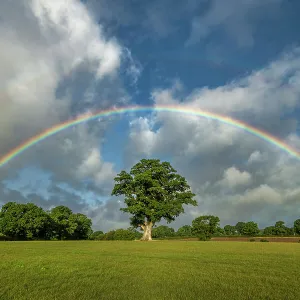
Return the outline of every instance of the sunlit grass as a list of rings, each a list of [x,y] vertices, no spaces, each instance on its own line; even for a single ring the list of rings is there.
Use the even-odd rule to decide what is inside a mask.
[[[280,243],[208,242],[161,241],[149,242],[109,242],[82,241],[78,242],[0,242],[0,299],[114,299],[267,299],[300,299],[299,271],[300,263],[300,244]]]

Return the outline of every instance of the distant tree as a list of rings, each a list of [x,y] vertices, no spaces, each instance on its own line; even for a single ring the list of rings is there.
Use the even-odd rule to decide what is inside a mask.
[[[213,236],[218,236],[216,237],[223,236],[225,235],[225,230],[219,226],[216,228],[215,234],[214,232]]]
[[[55,229],[53,232],[53,236],[60,240],[64,240],[70,238],[75,229],[75,225],[70,223],[69,219],[72,214],[72,210],[70,208],[61,205],[61,206],[54,207],[50,212],[50,216],[53,220],[55,223]]]
[[[105,234],[103,238],[105,240],[114,240],[115,230],[112,230],[106,233]]]
[[[126,212],[132,215],[131,219],[131,225],[136,228],[140,227],[144,232],[142,239],[146,241],[152,240],[152,227],[162,219],[164,219],[169,223],[175,220],[184,211],[183,204],[190,204],[196,206],[197,202],[192,198],[195,196],[192,192],[185,178],[179,175],[175,169],[167,162],[161,162],[157,159],[143,159],[131,168],[130,173],[123,171],[115,177],[115,185],[111,194],[117,196],[124,195],[126,207],[120,210]]]
[[[258,234],[260,230],[259,231],[258,224],[252,221],[250,222],[245,223],[243,227],[242,228],[242,234],[248,236],[254,236]]]
[[[52,225],[51,219],[43,209],[39,207],[32,203],[23,204],[19,204],[15,202],[9,202],[2,206],[0,214],[0,232],[9,237],[16,239],[47,239],[51,233]]]
[[[187,237],[191,237],[193,235],[192,231],[192,227],[189,225],[185,225],[181,227],[177,230],[176,235],[178,236]]]
[[[294,236],[295,234],[294,229],[295,228],[291,227],[292,228],[286,227],[286,234],[289,236]]]
[[[73,239],[82,240],[87,239],[92,232],[92,221],[86,215],[79,213],[75,214],[70,214],[67,227],[67,231],[69,235],[69,238]]]
[[[131,225],[128,229],[127,227],[127,230],[134,233],[135,237],[135,239],[141,239],[143,235],[142,233],[132,226]]]
[[[244,234],[241,232],[243,232],[243,228],[246,223],[244,222],[238,222],[235,226],[236,230],[239,235],[240,235]]]
[[[300,235],[300,219],[298,219],[294,221],[294,232],[298,235]]]
[[[163,225],[162,225],[155,228],[153,228],[152,233],[152,237],[155,238],[162,238],[171,237],[175,235],[175,232],[173,228]]]
[[[73,214],[72,210],[65,206],[57,206],[51,210],[49,214],[55,224],[53,232],[53,237],[60,240],[73,239],[87,239],[92,232],[91,225],[92,227],[92,221],[88,217],[83,214],[79,213]]]
[[[270,236],[275,235],[275,227],[273,226],[269,226],[265,228],[264,227],[263,234],[266,236]]]
[[[287,228],[284,224],[286,223],[283,221],[277,221],[274,227],[274,234],[278,236],[283,236],[287,235]]]
[[[206,215],[195,218],[192,222],[192,233],[200,238],[210,239],[213,234],[217,232],[217,228],[219,227],[219,223],[220,221],[219,217],[210,215]]]
[[[224,228],[225,234],[228,235],[235,235],[236,233],[236,227],[231,225],[225,225]]]
[[[91,233],[89,237],[90,240],[99,240],[103,239],[104,235],[104,232],[102,231],[96,231],[92,233]]]

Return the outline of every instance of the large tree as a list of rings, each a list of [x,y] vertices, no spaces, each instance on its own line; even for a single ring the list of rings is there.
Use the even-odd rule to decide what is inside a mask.
[[[124,203],[128,206],[120,210],[132,214],[131,221],[131,225],[136,228],[140,227],[144,232],[141,239],[147,241],[152,240],[152,226],[163,218],[169,223],[182,213],[184,212],[183,204],[190,204],[196,206],[197,202],[192,198],[195,196],[192,192],[185,178],[179,175],[175,169],[171,166],[169,162],[162,162],[158,159],[143,159],[132,167],[130,173],[123,171],[118,174],[115,178],[115,185],[111,194],[116,196],[125,195]]]

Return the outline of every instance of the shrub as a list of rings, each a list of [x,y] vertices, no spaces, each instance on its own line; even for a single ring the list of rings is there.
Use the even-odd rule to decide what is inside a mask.
[[[209,241],[211,238],[211,236],[203,235],[199,235],[198,237],[199,241]]]
[[[110,231],[104,234],[103,240],[114,240],[114,238],[115,230],[111,230],[113,231]]]
[[[101,231],[96,231],[92,233],[89,237],[90,240],[101,240],[102,237],[103,239],[104,233]]]
[[[11,241],[14,240],[10,237],[0,234],[0,241]]]
[[[135,238],[135,233],[131,231],[123,229],[117,229],[114,234],[114,240],[134,240]]]
[[[260,242],[269,242],[269,241],[265,239],[261,239]]]
[[[255,240],[256,239],[252,238],[248,240],[251,242],[255,242]]]

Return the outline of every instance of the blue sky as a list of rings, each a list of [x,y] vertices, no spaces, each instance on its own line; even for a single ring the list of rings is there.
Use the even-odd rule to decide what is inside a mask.
[[[64,3],[49,0],[11,2],[7,0],[0,3],[0,41],[3,46],[0,59],[1,109],[0,156],[30,137],[49,127],[82,113],[117,106],[175,104],[203,109],[237,118],[271,133],[300,150],[299,127],[300,81],[300,21],[297,13],[300,9],[300,1],[274,0],[233,0],[143,1],[99,0],[71,0]],[[47,209],[62,203],[71,207],[74,211],[86,213],[93,219],[94,228],[105,230],[128,226],[128,216],[119,212],[123,200],[109,197],[114,177],[121,169],[127,169],[143,157],[154,157],[170,161],[179,172],[186,176],[196,194],[199,206],[196,210],[187,208],[186,213],[173,223],[175,227],[190,223],[194,217],[206,213],[219,215],[223,225],[234,224],[238,221],[255,219],[261,227],[272,224],[281,218],[289,224],[300,215],[299,205],[300,194],[297,169],[299,162],[285,153],[246,133],[226,125],[193,117],[186,117],[162,112],[108,118],[83,124],[64,131],[29,149],[0,169],[0,204],[9,201],[34,202]]]

